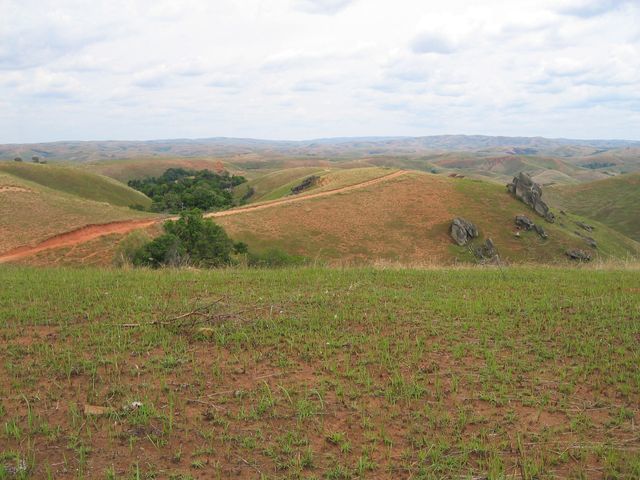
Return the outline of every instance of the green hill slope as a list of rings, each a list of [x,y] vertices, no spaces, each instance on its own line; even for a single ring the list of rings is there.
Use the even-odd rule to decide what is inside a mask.
[[[528,172],[535,181],[543,185],[560,184],[570,184],[601,179],[606,175],[600,172],[572,165],[558,158],[533,156],[527,155],[475,156],[449,155],[433,163],[439,167],[458,170],[462,173],[480,175],[502,181],[508,181],[520,172]]]
[[[298,186],[306,179],[314,175],[320,178],[310,189],[304,190],[303,194],[332,190],[356,184],[387,175],[393,171],[387,168],[373,167],[363,167],[343,169],[334,169],[314,167],[296,167],[272,172],[261,176],[237,187],[235,194],[236,198],[241,198],[252,188],[253,194],[246,200],[250,203],[274,200],[288,196],[292,188]]]
[[[368,263],[380,261],[426,264],[440,264],[473,260],[467,248],[454,245],[449,236],[449,228],[453,217],[461,216],[475,223],[480,228],[481,236],[477,243],[488,237],[493,239],[502,258],[507,261],[553,263],[565,260],[565,250],[575,248],[590,251],[594,257],[605,259],[640,255],[640,244],[601,224],[590,235],[599,244],[595,250],[587,245],[575,223],[584,217],[561,214],[555,224],[546,223],[522,203],[510,196],[504,187],[494,183],[468,179],[457,179],[415,172],[409,173],[369,186],[318,198],[313,198],[216,218],[235,239],[246,241],[253,249],[264,250],[275,247],[311,258],[326,259],[333,263]],[[517,236],[514,221],[516,214],[525,214],[548,230],[549,238],[543,241],[535,232],[524,232]]]
[[[90,224],[98,224],[146,217],[150,216],[126,207],[116,206],[103,201],[96,201],[67,193],[7,173],[4,169],[0,169],[0,252],[5,252],[24,245],[32,245],[51,237]]]
[[[45,187],[63,192],[94,201],[107,203],[118,206],[128,206],[137,204],[147,206],[151,205],[151,200],[143,194],[113,179],[76,168],[63,166],[10,162],[0,162],[0,171],[21,179],[41,185]]]
[[[550,202],[558,207],[597,221],[617,230],[640,242],[640,174],[627,174],[612,178],[579,185],[549,188],[546,194]]]

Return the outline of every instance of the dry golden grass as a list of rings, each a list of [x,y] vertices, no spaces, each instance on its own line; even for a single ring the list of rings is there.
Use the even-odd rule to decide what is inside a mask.
[[[448,232],[451,219],[461,215],[477,224],[483,238],[492,238],[505,262],[529,263],[534,262],[553,263],[564,262],[566,248],[588,249],[583,240],[574,234],[576,217],[566,215],[555,224],[544,224],[549,233],[549,240],[542,240],[533,232],[523,232],[520,237],[515,236],[514,217],[521,212],[537,219],[527,207],[509,195],[502,186],[471,180],[456,180],[439,176],[413,172],[406,175],[363,188],[333,195],[215,219],[236,239],[246,241],[253,249],[264,250],[274,247],[313,259],[328,260],[331,264],[348,265],[382,262],[398,262],[403,265],[452,263],[473,260],[467,249],[452,245]],[[640,244],[600,225],[592,234],[600,246],[591,253],[601,259],[636,257],[640,252]]]
[[[97,224],[137,218],[142,218],[147,215],[124,207],[116,207],[104,202],[97,202],[66,194],[4,173],[0,173],[0,185],[19,187],[28,191],[0,190],[0,252],[5,252],[24,245],[33,245],[53,236],[90,224]]]

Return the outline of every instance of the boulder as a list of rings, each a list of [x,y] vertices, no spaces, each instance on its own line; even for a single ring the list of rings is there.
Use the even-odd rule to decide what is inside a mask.
[[[479,259],[482,260],[494,259],[498,255],[497,250],[491,238],[489,238],[481,245],[475,248],[474,251],[475,256]]]
[[[524,215],[516,215],[515,222],[516,226],[527,231],[534,230],[541,238],[546,239],[549,237],[543,227],[536,224],[530,219]]]
[[[546,239],[548,238],[548,235],[542,226],[536,224],[535,223],[533,228],[538,234],[541,238]]]
[[[535,225],[534,222],[530,220],[527,216],[523,215],[517,215],[515,218],[515,223],[518,227],[528,231],[534,228]]]
[[[572,250],[568,250],[565,252],[568,257],[572,260],[587,262],[591,260],[591,255],[583,250],[574,249]]]
[[[313,175],[303,180],[299,185],[298,185],[291,188],[290,195],[296,195],[306,190],[311,188],[317,184],[320,179],[320,177],[316,175]]]
[[[555,220],[555,217],[547,205],[542,199],[542,190],[539,184],[535,183],[528,174],[521,172],[518,176],[514,177],[513,182],[507,185],[508,191],[524,203],[533,209],[537,213],[551,223]]]
[[[597,248],[597,244],[596,240],[591,237],[584,235],[577,231],[573,232],[579,237],[584,240],[586,244],[593,248]]]
[[[477,227],[471,222],[462,218],[458,217],[453,219],[450,229],[451,236],[456,243],[460,246],[464,246],[471,240],[478,237],[479,233]]]
[[[585,223],[578,221],[577,221],[573,223],[577,224],[576,225],[586,231],[591,232],[594,230],[594,227]]]

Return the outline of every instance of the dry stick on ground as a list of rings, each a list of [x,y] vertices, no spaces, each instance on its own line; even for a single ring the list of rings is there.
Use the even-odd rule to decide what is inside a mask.
[[[211,316],[204,311],[219,303],[225,298],[220,296],[220,298],[208,304],[196,308],[191,311],[177,316],[172,318],[167,321],[154,320],[154,321],[143,323],[138,323],[116,324],[119,326],[126,328],[130,328],[139,327],[145,325],[170,325],[179,320],[190,317],[195,316],[204,316],[208,318]]]

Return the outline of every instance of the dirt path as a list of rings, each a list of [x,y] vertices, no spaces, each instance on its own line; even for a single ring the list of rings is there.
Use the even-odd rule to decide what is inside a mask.
[[[31,193],[31,190],[27,189],[27,188],[15,186],[7,185],[2,185],[4,186],[0,186],[0,193],[5,192],[14,192],[27,193]]]
[[[2,254],[0,254],[0,263],[18,260],[38,253],[47,250],[57,248],[77,245],[105,235],[114,234],[123,234],[138,229],[147,227],[156,223],[158,219],[148,219],[146,220],[136,220],[116,222],[96,225],[90,225],[54,236],[34,246],[22,246]]]
[[[0,263],[10,262],[31,256],[43,251],[51,249],[78,245],[102,236],[113,234],[125,234],[137,229],[145,228],[159,222],[163,222],[169,219],[176,219],[177,217],[168,218],[124,221],[95,225],[90,225],[54,236],[34,246],[23,246],[4,253],[0,254]],[[400,170],[384,176],[356,184],[331,190],[272,201],[255,205],[206,214],[205,217],[212,218],[229,216],[273,207],[337,194],[370,186],[405,174],[408,172]]]
[[[328,196],[362,188],[372,185],[394,178],[401,176],[408,172],[401,170],[387,175],[356,184],[336,189],[323,191],[321,192],[275,200],[268,202],[217,212],[206,214],[204,216],[210,218],[223,217],[253,211],[260,210],[286,204],[295,203],[306,200]]]

